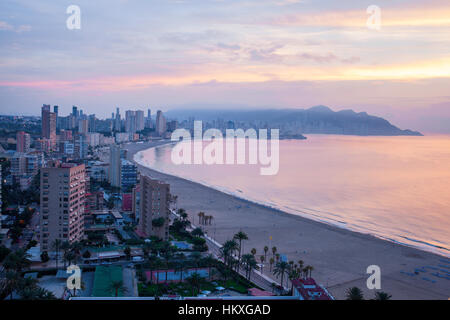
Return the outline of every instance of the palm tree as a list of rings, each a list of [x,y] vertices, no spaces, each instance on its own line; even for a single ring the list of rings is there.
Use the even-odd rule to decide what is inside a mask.
[[[241,259],[242,247],[242,241],[244,240],[248,240],[248,238],[247,234],[241,231],[239,231],[239,232],[235,234],[233,238],[239,241],[239,252],[238,261],[242,260]],[[238,274],[239,272],[239,264],[238,262],[237,269]]]
[[[263,265],[265,260],[265,256],[263,255],[260,256],[261,266],[261,275],[263,272]]]
[[[274,258],[270,258],[269,260],[270,268],[270,272],[272,272],[272,267],[275,261],[274,262]]]
[[[221,248],[221,256],[224,260],[224,264],[230,267],[232,257],[234,253],[234,252],[238,250],[238,244],[233,240],[227,240]]]
[[[246,271],[246,277],[249,281],[252,269],[257,269],[257,264],[254,256],[250,254],[244,254],[242,257],[241,263],[245,269]]]
[[[52,244],[52,248],[55,249],[56,253],[56,269],[58,269],[58,265],[59,253],[62,242],[60,239],[55,239]]]
[[[293,280],[298,279],[300,274],[300,270],[296,268],[290,268],[290,270],[288,272],[288,277],[291,282],[291,294],[293,294]]]
[[[275,260],[275,255],[277,251],[277,249],[274,245],[274,247],[272,247],[272,251],[273,257]]]
[[[252,248],[251,250],[251,254],[254,256],[255,256],[257,251],[256,248]]]
[[[31,263],[30,259],[29,261],[30,256],[26,251],[25,249],[19,249],[17,250],[9,253],[6,257],[3,263],[3,266],[5,270],[13,270],[20,274],[23,270],[29,267]]]
[[[110,289],[110,291],[114,293],[115,297],[118,297],[120,292],[125,293],[127,292],[127,290],[123,283],[123,281],[118,281],[114,280],[112,281],[111,281],[109,289]]]
[[[284,261],[279,261],[275,266],[274,271],[274,275],[279,276],[281,276],[281,286],[283,286],[283,282],[284,276],[289,267],[289,265],[288,263]]]
[[[269,249],[268,246],[264,246],[264,260],[267,260],[267,253]]]
[[[352,287],[347,290],[347,295],[346,293],[347,299],[348,300],[364,300],[363,294],[361,290],[357,287]]]
[[[187,278],[186,279],[187,282],[191,285],[192,291],[192,295],[195,296],[194,289],[197,289],[197,293],[199,291],[200,285],[202,281],[202,279],[200,275],[196,272]]]
[[[202,221],[204,220],[202,220],[205,215],[205,213],[204,212],[200,212],[197,214],[199,218],[199,224],[203,224]]]
[[[6,281],[6,292],[9,292],[10,294],[10,298],[12,301],[12,295],[14,291],[21,279],[20,275],[18,272],[14,271],[6,271],[5,277]]]
[[[60,244],[60,248],[63,252],[63,256],[64,268],[66,268],[66,263],[67,259],[66,257],[71,247],[70,243],[68,241],[64,241]]]
[[[379,291],[381,292],[376,292],[375,295],[375,299],[373,300],[391,300],[389,299],[393,296],[385,292]]]

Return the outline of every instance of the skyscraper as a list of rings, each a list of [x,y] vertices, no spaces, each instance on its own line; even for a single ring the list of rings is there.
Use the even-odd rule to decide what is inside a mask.
[[[40,212],[40,244],[41,252],[45,251],[49,252],[54,250],[52,246],[55,240],[57,239],[71,243],[82,240],[84,233],[84,205],[86,189],[85,188],[85,178],[86,174],[84,164],[80,165],[72,164],[62,164],[58,162],[50,162],[48,167],[42,168],[40,180],[40,203],[41,207]]]
[[[24,132],[25,131],[18,131],[16,135],[16,151],[18,152],[25,153],[29,151],[30,149],[30,147],[31,139],[29,134]]]
[[[121,118],[119,110],[119,108],[117,108],[116,111],[114,127],[114,129],[116,132],[120,132],[121,130]]]
[[[72,109],[72,115],[76,118],[78,118],[78,113],[77,106],[73,106]]]
[[[144,116],[144,111],[140,110],[137,110],[136,113],[136,131],[139,131],[144,130],[145,125]]]
[[[166,131],[166,121],[164,115],[161,113],[163,112],[159,110],[157,111],[156,122],[156,132],[161,136],[163,136]]]
[[[134,133],[137,131],[136,124],[136,111],[128,110],[127,110],[125,114],[125,131],[128,133]]]
[[[170,185],[151,178],[141,174],[140,181],[140,201],[138,230],[144,237],[156,236],[164,240],[167,240],[169,236],[169,207]]]
[[[59,106],[55,105],[54,107],[54,111],[53,112],[55,113],[56,117],[56,129],[59,130],[58,115],[59,110]]]
[[[111,185],[115,187],[120,187],[120,176],[121,156],[120,147],[115,145],[111,145],[110,148],[109,166],[108,179]]]
[[[41,111],[41,116],[42,134],[42,138],[49,139],[53,146],[56,142],[56,114],[50,111],[50,105],[46,105],[44,104]]]

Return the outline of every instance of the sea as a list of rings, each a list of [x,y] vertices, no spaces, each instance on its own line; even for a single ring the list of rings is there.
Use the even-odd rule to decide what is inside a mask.
[[[275,175],[261,175],[261,163],[248,164],[249,141],[246,140],[247,156],[245,164],[176,164],[173,160],[173,150],[177,143],[163,145],[139,152],[135,156],[136,161],[154,170],[191,180],[241,198],[293,214],[354,231],[373,235],[380,238],[450,257],[450,135],[377,137],[332,135],[307,135],[307,140],[279,140],[279,169]],[[202,142],[204,147],[212,142]]]

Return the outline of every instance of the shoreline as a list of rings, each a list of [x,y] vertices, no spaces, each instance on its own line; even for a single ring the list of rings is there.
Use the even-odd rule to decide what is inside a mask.
[[[191,221],[197,221],[196,212],[203,211],[214,216],[214,225],[205,227],[208,234],[221,243],[230,238],[233,234],[241,229],[249,235],[249,239],[244,245],[244,252],[253,247],[257,248],[257,256],[263,254],[263,246],[276,246],[279,253],[287,255],[288,260],[297,261],[301,259],[308,265],[314,265],[313,277],[328,288],[335,297],[343,300],[347,287],[358,286],[364,291],[366,298],[372,298],[374,294],[373,290],[367,290],[365,282],[369,276],[365,271],[368,266],[373,264],[380,265],[382,272],[382,290],[391,293],[394,299],[447,299],[450,295],[450,279],[432,276],[431,269],[415,274],[415,269],[426,267],[439,268],[439,263],[450,266],[450,259],[440,255],[384,239],[370,234],[339,227],[329,223],[300,216],[232,194],[218,190],[210,186],[150,169],[136,162],[140,170],[158,179],[168,182],[171,186],[171,191],[178,196],[178,206],[187,209]],[[137,152],[172,142],[163,140],[156,142],[126,145],[129,160],[134,161],[134,156]],[[270,249],[267,257],[273,256]],[[269,240],[269,236],[273,236],[273,240]],[[240,213],[245,212],[245,216]]]

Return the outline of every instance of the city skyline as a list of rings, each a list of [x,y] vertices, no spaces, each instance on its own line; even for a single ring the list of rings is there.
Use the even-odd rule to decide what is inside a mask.
[[[199,106],[203,108],[239,108],[243,107],[304,108],[323,104],[337,110],[350,108],[387,118],[402,127],[409,127],[426,132],[449,133],[448,122],[450,118],[450,98],[447,92],[450,82],[448,53],[449,43],[450,9],[446,1],[378,1],[381,11],[381,30],[369,30],[366,25],[368,2],[297,1],[293,0],[237,1],[193,1],[135,2],[130,6],[128,1],[91,3],[81,1],[81,30],[67,30],[66,25],[68,2],[53,3],[45,1],[35,4],[22,1],[5,1],[0,19],[0,38],[4,44],[0,53],[2,57],[0,84],[1,108],[4,113],[36,114],[30,106],[51,102],[61,106],[60,113],[66,113],[74,103],[102,117],[109,116],[112,108],[143,105],[160,106],[162,111]]]

